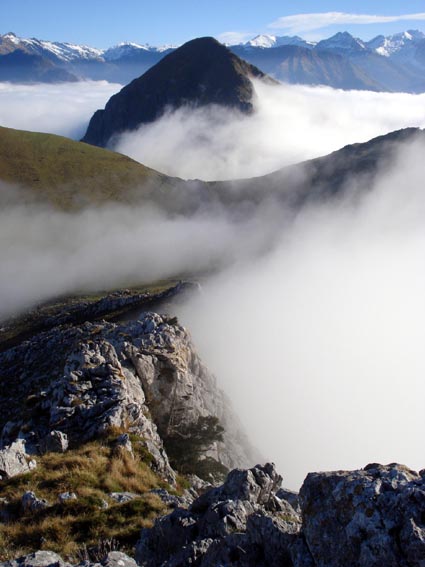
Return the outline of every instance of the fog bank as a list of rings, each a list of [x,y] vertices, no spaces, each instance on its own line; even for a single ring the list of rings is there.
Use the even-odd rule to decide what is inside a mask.
[[[394,130],[410,126],[425,127],[425,94],[415,95],[400,93],[377,93],[366,91],[341,91],[326,87],[313,87],[294,85],[270,86],[255,80],[256,99],[254,115],[248,116],[215,106],[196,110],[188,108],[168,112],[154,123],[142,126],[138,131],[124,134],[111,144],[114,149],[158,170],[173,176],[211,180],[231,179],[263,175],[289,164],[328,154],[348,144],[367,141],[372,138]]]
[[[361,468],[369,462],[400,462],[418,470],[425,466],[422,435],[425,424],[423,401],[425,397],[425,358],[423,354],[423,331],[425,324],[425,227],[424,223],[425,203],[423,158],[425,147],[421,145],[404,152],[392,171],[382,172],[373,192],[356,209],[349,203],[305,210],[283,232],[278,246],[267,256],[222,274],[205,284],[204,293],[182,310],[181,317],[192,333],[208,366],[216,373],[246,425],[250,438],[269,460],[276,462],[287,486],[298,488],[309,471]]]
[[[103,108],[111,96],[121,89],[121,85],[100,81],[85,81],[73,83],[23,85],[0,82],[0,125],[11,128],[50,133],[61,135],[75,139],[80,139],[84,134],[91,116],[99,108]]]

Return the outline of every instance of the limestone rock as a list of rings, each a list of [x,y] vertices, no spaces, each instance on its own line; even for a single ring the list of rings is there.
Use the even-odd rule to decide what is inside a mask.
[[[353,567],[423,567],[425,563],[425,477],[403,466],[395,464],[385,466],[373,464],[362,470],[350,472],[312,473],[308,475],[300,491],[300,500],[303,517],[303,535],[314,562],[319,567],[339,567],[346,565]]]
[[[249,444],[244,442],[243,434],[227,399],[217,386],[216,381],[199,359],[186,329],[178,324],[176,319],[154,313],[142,313],[139,320],[119,324],[104,322],[60,326],[34,336],[30,340],[0,354],[0,367],[4,378],[14,385],[15,390],[0,392],[0,423],[2,427],[1,442],[4,446],[10,444],[23,429],[32,431],[31,444],[49,449],[65,450],[67,438],[72,443],[79,443],[96,438],[115,428],[136,434],[152,457],[151,464],[153,469],[171,483],[175,483],[175,474],[170,465],[161,439],[195,422],[201,417],[216,416],[225,429],[223,443],[212,443],[205,453],[228,467],[246,466],[252,463]],[[25,416],[22,412],[22,404],[26,404]]]
[[[70,567],[69,563],[65,563],[59,555],[51,551],[37,551],[12,561],[8,561],[0,563],[0,567]]]
[[[29,472],[36,467],[36,461],[28,456],[25,450],[25,441],[18,439],[2,450],[0,450],[0,478],[10,478],[20,474]]]
[[[141,537],[136,547],[136,560],[144,567],[153,567],[157,565],[178,566],[195,564],[205,567],[221,565],[240,565],[252,567],[264,565],[279,566],[290,565],[290,546],[295,540],[300,529],[300,518],[290,506],[285,511],[285,520],[277,510],[279,502],[274,492],[280,487],[281,479],[272,463],[264,466],[257,466],[247,471],[235,470],[230,473],[222,486],[210,489],[195,500],[188,510],[178,508],[172,513],[157,520],[153,528],[142,530]],[[291,516],[286,515],[289,509],[293,512]]]

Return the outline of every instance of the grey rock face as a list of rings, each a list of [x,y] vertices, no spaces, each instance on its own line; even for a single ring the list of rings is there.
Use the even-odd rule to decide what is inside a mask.
[[[251,470],[232,470],[223,486],[211,489],[195,500],[188,510],[176,509],[172,514],[160,518],[151,530],[143,530],[136,549],[136,558],[143,567],[196,565],[202,567],[230,566],[263,567],[425,567],[425,471],[417,473],[397,464],[385,466],[373,464],[360,471],[309,474],[300,492],[301,518],[289,503],[289,497],[297,504],[296,494],[280,488],[280,478],[273,465],[257,466]]]
[[[287,502],[291,505],[293,509],[300,513],[301,511],[299,503],[299,496],[297,492],[283,488],[280,488],[276,493],[276,495],[279,499]]]
[[[241,442],[243,437],[229,403],[197,355],[186,330],[178,324],[176,319],[145,312],[140,320],[120,325],[104,322],[58,327],[38,335],[16,347],[0,354],[0,365],[5,376],[19,377],[13,397],[7,392],[0,394],[0,405],[5,408],[2,435],[2,445],[10,443],[24,426],[32,432],[31,443],[47,450],[65,450],[67,440],[78,443],[99,437],[113,427],[126,430],[138,435],[152,456],[152,468],[170,482],[174,484],[175,474],[170,466],[161,437],[197,421],[200,416],[217,416],[225,428],[224,441],[210,445],[207,453],[229,467],[246,466],[251,458]],[[129,439],[122,437],[122,444],[130,450]],[[21,409],[25,399],[28,407],[24,416]]]
[[[0,450],[0,478],[10,478],[17,475],[29,472],[36,467],[36,461],[28,456],[25,450],[25,441],[18,439],[2,450]]]
[[[136,560],[144,567],[152,567],[163,564],[168,566],[199,565],[206,566],[229,565],[259,566],[264,565],[289,565],[289,547],[295,539],[300,527],[300,518],[287,502],[282,506],[280,500],[276,498],[275,493],[280,486],[281,478],[276,471],[274,465],[268,464],[264,466],[257,466],[247,471],[235,470],[230,473],[222,486],[207,491],[194,501],[188,510],[177,508],[173,513],[158,520],[152,529],[143,530],[136,548]]]
[[[368,466],[363,470],[351,472],[313,473],[308,475],[300,492],[300,500],[303,517],[303,535],[314,562],[319,567],[339,567],[346,565],[353,567],[424,567],[425,560],[425,475],[418,474],[403,466],[394,464],[386,466],[374,464]]]

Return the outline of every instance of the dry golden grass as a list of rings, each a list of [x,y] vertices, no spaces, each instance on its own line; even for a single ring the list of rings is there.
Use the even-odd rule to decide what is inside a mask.
[[[32,472],[6,481],[1,485],[0,496],[10,501],[9,510],[14,520],[0,525],[0,561],[39,549],[50,549],[61,553],[66,559],[78,561],[83,550],[96,550],[105,541],[115,541],[117,546],[131,553],[141,528],[150,526],[156,517],[167,512],[166,507],[157,496],[148,492],[151,488],[166,487],[165,483],[153,473],[148,464],[141,459],[146,454],[142,451],[134,458],[123,450],[115,449],[112,441],[117,435],[111,435],[105,440],[88,443],[79,448],[61,454],[49,453],[38,459],[38,467]],[[23,514],[20,508],[20,499],[26,490],[33,490],[38,498],[45,498],[51,505],[45,510]],[[131,492],[140,495],[135,499],[124,504],[118,504],[107,495],[111,492]],[[65,491],[76,492],[78,499],[60,503],[57,496]],[[104,509],[105,501],[109,507]]]

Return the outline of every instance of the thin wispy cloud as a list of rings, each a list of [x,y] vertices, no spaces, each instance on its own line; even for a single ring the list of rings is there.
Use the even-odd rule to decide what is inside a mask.
[[[392,23],[402,21],[421,21],[425,20],[425,13],[401,14],[395,15],[357,14],[353,13],[337,12],[325,12],[321,13],[304,13],[281,17],[268,25],[268,29],[282,30],[286,33],[293,34],[318,30],[333,25],[356,25],[379,24]]]
[[[217,38],[221,43],[229,45],[235,45],[249,41],[251,38],[257,34],[250,32],[228,31],[229,32],[224,32],[218,35]]]

